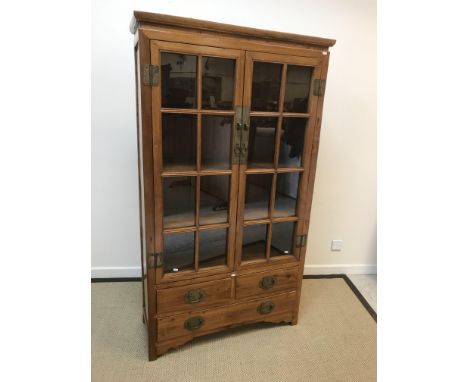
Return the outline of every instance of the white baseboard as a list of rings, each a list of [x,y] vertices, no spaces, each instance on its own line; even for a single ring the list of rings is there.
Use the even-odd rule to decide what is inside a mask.
[[[377,265],[363,264],[347,264],[325,265],[307,265],[307,263],[304,267],[304,275],[315,275],[338,274],[377,274]]]
[[[137,266],[133,267],[91,267],[91,278],[128,278],[141,277],[141,266]]]
[[[377,265],[361,264],[339,264],[335,265],[304,265],[304,274],[307,275],[336,274],[377,274]],[[138,266],[134,267],[91,267],[91,278],[120,278],[141,277],[141,268]]]

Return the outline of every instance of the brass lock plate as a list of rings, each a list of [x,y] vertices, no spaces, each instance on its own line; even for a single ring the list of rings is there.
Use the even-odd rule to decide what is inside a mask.
[[[193,316],[195,317],[191,317],[185,321],[184,325],[185,329],[192,331],[195,330],[199,329],[204,323],[205,321],[204,317],[200,316]]]
[[[265,289],[269,289],[276,285],[278,281],[276,276],[266,276],[262,278],[259,284],[260,288]]]
[[[271,301],[266,301],[268,302],[261,303],[257,308],[257,312],[262,315],[267,314],[272,312],[275,306],[275,304]]]
[[[234,127],[233,131],[232,148],[232,160],[234,164],[246,164],[248,155],[249,128],[250,112],[250,108],[245,106],[236,106],[235,109]]]
[[[193,289],[188,291],[185,295],[185,301],[190,304],[199,303],[206,295],[202,288],[196,288],[198,289]]]

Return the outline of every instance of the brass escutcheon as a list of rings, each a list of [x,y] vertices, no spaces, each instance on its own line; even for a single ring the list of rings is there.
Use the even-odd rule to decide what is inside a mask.
[[[184,324],[185,329],[192,331],[198,329],[204,324],[205,320],[203,317],[199,316],[195,316],[186,320]]]
[[[265,289],[269,289],[276,285],[277,281],[277,277],[275,276],[266,276],[262,278],[259,284],[260,288]]]
[[[267,314],[271,312],[274,309],[275,305],[272,301],[266,301],[268,302],[261,303],[257,308],[258,313],[263,314]]]
[[[185,295],[185,300],[186,302],[191,304],[200,302],[203,298],[205,296],[205,292],[200,288],[196,289],[193,289],[188,291]]]

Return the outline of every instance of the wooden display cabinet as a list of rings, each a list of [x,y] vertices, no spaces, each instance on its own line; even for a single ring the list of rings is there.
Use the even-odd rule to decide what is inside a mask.
[[[319,143],[321,118],[330,48],[334,40],[247,28],[164,15],[135,11],[130,30],[135,34],[135,61],[136,75],[143,296],[143,318],[148,330],[150,360],[196,337],[234,326],[262,321],[297,323],[306,243]]]

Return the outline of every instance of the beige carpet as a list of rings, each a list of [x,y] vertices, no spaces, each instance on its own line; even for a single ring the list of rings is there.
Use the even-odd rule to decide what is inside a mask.
[[[147,362],[147,345],[144,325],[141,319],[141,285],[135,282],[92,283],[92,381],[134,382],[143,381],[237,382],[316,381],[376,381],[376,324],[344,281],[338,278],[334,279],[304,279],[299,321],[297,326],[261,324],[239,328],[197,339],[176,350],[169,352],[152,362]]]

